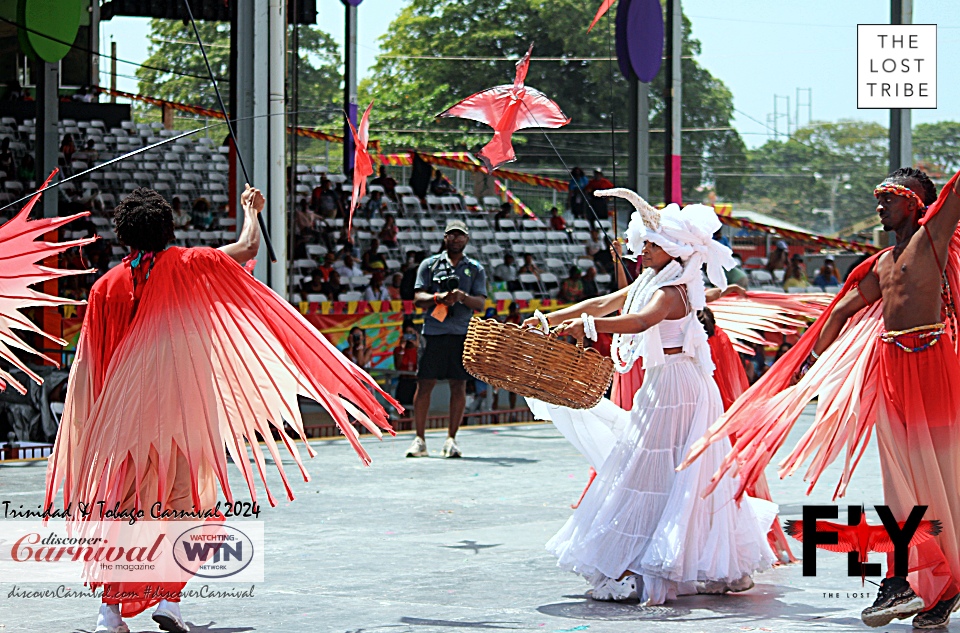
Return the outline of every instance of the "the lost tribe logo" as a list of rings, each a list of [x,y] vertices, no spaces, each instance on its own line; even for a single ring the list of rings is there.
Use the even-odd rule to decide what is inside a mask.
[[[244,570],[254,559],[254,547],[252,539],[236,528],[224,525],[218,527],[216,533],[205,532],[205,526],[196,526],[182,533],[176,540],[174,551],[174,560],[181,569],[201,578],[222,578],[234,575]]]
[[[867,523],[863,506],[848,506],[848,520],[846,525],[822,520],[838,518],[838,505],[803,505],[803,521],[786,521],[786,532],[803,543],[803,576],[815,576],[817,568],[816,552],[818,548],[848,555],[848,576],[882,576],[881,564],[867,562],[868,552],[894,553],[894,575],[904,577],[908,574],[910,548],[932,539],[940,533],[942,524],[937,520],[922,520],[928,506],[914,506],[906,521],[898,522],[887,505],[878,505],[874,507],[883,524],[874,526]]]

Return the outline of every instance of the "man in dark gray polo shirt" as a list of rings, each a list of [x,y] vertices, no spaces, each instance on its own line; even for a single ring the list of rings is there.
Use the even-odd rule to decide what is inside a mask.
[[[419,266],[415,288],[415,305],[425,311],[418,370],[417,389],[414,399],[414,414],[416,437],[406,453],[407,457],[428,457],[425,441],[425,429],[432,391],[438,380],[449,380],[450,393],[448,437],[441,452],[444,457],[460,457],[461,453],[455,441],[456,433],[462,421],[466,397],[466,383],[471,377],[465,370],[462,363],[463,349],[469,322],[474,312],[484,308],[486,297],[486,274],[481,263],[462,254],[468,242],[468,228],[462,220],[452,220],[446,225],[442,252],[425,259]]]

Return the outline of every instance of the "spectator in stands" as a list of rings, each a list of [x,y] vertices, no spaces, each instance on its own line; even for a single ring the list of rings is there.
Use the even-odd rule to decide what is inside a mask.
[[[725,246],[732,249],[729,238],[722,234],[722,230],[722,226],[720,230],[719,228],[713,236],[713,240],[717,241]]]
[[[397,272],[391,276],[391,282],[387,289],[391,300],[401,300],[401,289],[403,277],[403,273]]]
[[[455,194],[456,191],[445,178],[439,169],[434,169],[434,178],[431,180],[429,188],[430,194],[436,196],[447,196]]]
[[[757,380],[764,374],[767,368],[766,363],[766,352],[764,343],[753,343],[752,346],[754,350],[754,354],[752,358],[752,362]]]
[[[65,166],[70,166],[74,154],[77,150],[72,134],[68,133],[63,136],[59,150],[63,157]]]
[[[589,299],[597,297],[601,295],[601,293],[596,279],[597,273],[596,267],[589,267],[584,274],[582,279],[583,291],[583,299]]]
[[[352,254],[346,253],[343,257],[342,261],[339,266],[337,266],[336,271],[342,279],[349,279],[349,278],[363,275],[363,271],[360,265],[358,265]]]
[[[559,231],[565,231],[567,227],[564,218],[561,216],[557,207],[552,207],[550,210],[550,226],[552,230]]]
[[[389,249],[394,249],[398,248],[397,237],[399,232],[399,228],[396,223],[395,215],[387,213],[384,217],[385,222],[379,233],[379,239],[382,245]]]
[[[524,255],[524,263],[519,270],[519,274],[531,274],[535,275],[539,278],[541,274],[541,270],[537,266],[534,261],[532,254],[528,253]]]
[[[10,149],[10,139],[6,137],[0,140],[0,171],[4,172],[8,180],[15,180],[17,173],[15,157]]]
[[[504,320],[505,323],[511,323],[517,325],[522,325],[523,319],[519,305],[516,301],[511,301],[508,307],[508,313]]]
[[[385,165],[380,165],[379,170],[379,174],[377,178],[373,179],[371,184],[382,186],[387,197],[395,201],[397,200],[396,192],[395,190],[397,183],[393,178],[388,175]]]
[[[19,179],[24,183],[28,183],[36,180],[36,171],[35,160],[32,154],[29,152],[22,157],[17,174]]]
[[[424,317],[422,351],[414,409],[416,437],[406,453],[408,457],[428,457],[424,436],[431,395],[438,380],[449,380],[450,396],[448,437],[440,454],[447,458],[462,457],[455,439],[457,430],[462,422],[466,401],[466,382],[472,378],[463,367],[462,358],[467,329],[474,312],[483,309],[486,299],[486,274],[481,263],[464,255],[468,240],[468,228],[462,220],[450,220],[445,228],[443,251],[424,260],[418,268],[415,305],[427,312]],[[452,288],[454,278],[458,287]]]
[[[386,258],[379,250],[380,244],[379,239],[373,237],[368,248],[362,255],[362,267],[365,272],[371,272],[374,268],[374,263],[379,262],[384,270],[386,266]]]
[[[23,100],[24,93],[21,85],[17,79],[10,86],[6,98],[7,101],[19,101]]]
[[[315,277],[320,277],[325,283],[329,278],[330,274],[335,270],[336,258],[332,252],[327,252],[323,261],[316,270]]]
[[[562,303],[576,303],[580,301],[584,298],[584,291],[581,270],[576,266],[572,266],[569,271],[569,277],[561,282],[557,299]]]
[[[83,160],[90,166],[99,159],[99,152],[95,149],[96,141],[92,138],[86,140],[86,144],[82,150],[77,152],[74,156],[74,160]]]
[[[592,213],[587,209],[587,219],[590,223],[592,228],[594,222],[598,219],[602,220],[608,218],[608,198],[595,196],[594,192],[601,190],[613,188],[613,183],[604,177],[601,168],[597,167],[594,171],[593,177],[587,184],[586,191],[589,197],[589,202],[593,209]]]
[[[734,284],[745,288],[749,288],[749,275],[742,269],[743,263],[742,256],[737,253],[733,253],[733,257],[737,263],[735,267],[729,270],[725,271],[728,284]]]
[[[305,302],[309,301],[308,295],[315,294],[326,294],[324,291],[325,283],[322,277],[315,273],[313,276],[304,279],[301,285],[301,301]]]
[[[500,205],[500,208],[494,218],[494,229],[497,231],[503,230],[500,225],[500,221],[506,219],[510,219],[512,212],[512,208],[510,202],[505,202]]]
[[[792,348],[792,345],[785,341],[778,346],[778,348],[774,358],[773,363],[774,364],[784,355]]]
[[[326,282],[321,285],[322,293],[327,296],[330,301],[339,301],[340,294],[349,290],[346,286],[341,283],[341,276],[338,270],[332,270],[329,274]]]
[[[595,227],[590,230],[590,238],[585,243],[585,251],[587,256],[592,259],[601,251],[604,250],[604,245],[601,239],[599,229]]]
[[[83,85],[70,97],[73,101],[85,103],[93,103],[97,99],[97,95],[90,92],[87,85]]]
[[[836,267],[834,257],[828,255],[818,274],[813,281],[813,285],[818,287],[825,291],[828,286],[839,286],[840,284]]]
[[[173,212],[173,220],[175,229],[182,230],[189,228],[192,222],[191,214],[185,211],[182,207],[181,199],[177,196],[176,196],[171,199],[171,204]]]
[[[355,326],[350,330],[348,335],[347,346],[342,350],[347,359],[363,369],[369,369],[372,358],[372,351],[367,342],[366,334],[362,328]]]
[[[515,259],[512,253],[505,253],[503,262],[495,267],[493,271],[494,281],[505,282],[509,291],[513,292],[521,289],[517,278],[518,272],[518,268],[515,262]]]
[[[202,230],[206,230],[210,228],[213,223],[213,213],[209,201],[203,197],[199,197],[194,201],[191,214],[192,216],[192,225],[196,228]]]
[[[776,270],[787,270],[789,266],[788,246],[785,240],[780,240],[776,242],[774,251],[768,255],[768,259],[765,268],[772,276]]]
[[[581,168],[577,166],[571,170],[571,179],[568,185],[568,204],[574,217],[578,219],[583,219],[590,215],[587,206],[586,189],[589,181]]]
[[[407,407],[413,404],[417,386],[416,374],[418,367],[418,358],[420,343],[420,337],[416,327],[412,321],[408,318],[403,321],[402,335],[397,347],[394,351],[394,364],[396,371],[400,372],[395,393],[395,397],[399,403]]]
[[[389,291],[384,285],[384,270],[375,270],[372,274],[369,286],[364,291],[363,296],[363,300],[368,302],[377,301],[388,301],[391,299]]]
[[[314,210],[321,218],[331,219],[337,217],[344,217],[343,209],[337,192],[333,190],[332,182],[325,178],[321,182],[320,186],[313,191],[314,205]]]
[[[806,288],[809,284],[806,276],[799,262],[795,261],[789,261],[788,269],[784,279],[783,286],[784,290],[788,290],[791,288]]]
[[[404,265],[403,276],[401,284],[401,300],[413,301],[415,297],[415,286],[417,278],[418,267],[425,257],[425,253],[421,251],[410,251],[407,255],[407,259]]]
[[[387,204],[383,197],[383,192],[376,190],[371,192],[363,208],[365,216],[368,220],[387,210]]]
[[[741,354],[740,356],[748,382],[751,385],[757,381],[759,377],[756,372],[756,369],[752,357],[748,357]]]

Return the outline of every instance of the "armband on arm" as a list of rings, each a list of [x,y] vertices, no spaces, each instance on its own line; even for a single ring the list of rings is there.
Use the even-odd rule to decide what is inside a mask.
[[[876,301],[871,301],[867,299],[867,298],[863,293],[860,287],[859,283],[854,286],[854,287],[861,298],[867,306],[871,305]]]

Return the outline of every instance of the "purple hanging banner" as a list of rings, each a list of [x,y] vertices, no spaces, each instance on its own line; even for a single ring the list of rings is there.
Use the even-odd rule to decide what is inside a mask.
[[[631,0],[626,12],[625,37],[630,66],[641,82],[649,83],[657,76],[662,63],[664,40],[664,21],[660,0]],[[621,0],[621,9],[625,1]],[[618,23],[620,18],[618,11]],[[620,48],[618,44],[618,56]]]

